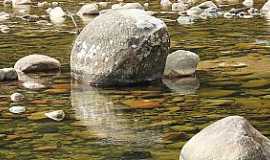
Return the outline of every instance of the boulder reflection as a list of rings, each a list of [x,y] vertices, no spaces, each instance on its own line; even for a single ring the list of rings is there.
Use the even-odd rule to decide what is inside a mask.
[[[172,84],[175,82],[167,82],[167,87],[163,85],[154,87],[137,88],[133,88],[121,90],[119,89],[115,90],[106,90],[94,88],[84,84],[79,84],[72,81],[71,99],[71,103],[75,113],[75,118],[78,119],[81,124],[85,126],[98,137],[113,143],[125,143],[129,144],[131,143],[143,145],[151,144],[160,142],[163,130],[159,128],[160,121],[158,119],[160,110],[156,110],[155,108],[140,108],[140,105],[137,109],[138,101],[142,102],[147,101],[148,105],[152,101],[161,101],[160,106],[157,107],[162,109],[163,105],[162,104],[165,100],[163,93],[167,92],[168,87],[172,87],[171,90],[177,90],[182,92],[186,89],[188,93],[197,89],[198,87],[198,79],[191,78],[180,81],[176,81],[176,84]],[[125,104],[124,102],[128,100],[130,101],[135,100],[135,106]],[[167,120],[171,120],[169,116]],[[179,86],[183,85],[183,87]]]

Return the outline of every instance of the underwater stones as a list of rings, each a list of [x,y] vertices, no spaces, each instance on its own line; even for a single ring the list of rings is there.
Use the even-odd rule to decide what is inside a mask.
[[[11,101],[16,102],[23,101],[24,99],[24,95],[20,93],[13,93],[10,97]]]
[[[28,72],[44,72],[48,71],[59,70],[61,65],[59,61],[51,57],[44,55],[34,54],[22,58],[18,60],[14,66],[15,69],[19,71],[27,73]]]
[[[17,80],[18,78],[18,76],[16,70],[13,68],[2,68],[4,69],[0,69],[0,81],[13,80]]]
[[[12,113],[19,114],[25,112],[26,110],[24,106],[11,106],[13,107],[9,108],[9,111]]]
[[[128,99],[130,100],[126,100],[122,102],[124,104],[130,107],[130,108],[139,109],[150,109],[157,108],[161,106],[161,102],[162,102],[161,100],[157,100],[143,99]]]
[[[71,53],[71,67],[72,75],[75,79],[83,81],[95,86],[101,86],[124,85],[147,82],[161,79],[165,64],[166,58],[168,54],[169,42],[170,40],[165,23],[157,18],[150,16],[144,11],[136,9],[120,9],[118,10],[110,10],[94,19],[85,27],[76,40]]]
[[[65,115],[64,111],[62,110],[57,110],[55,111],[50,112],[46,113],[45,112],[45,116],[53,120],[58,121],[62,121],[64,119]]]
[[[179,50],[177,51],[172,53],[168,55],[166,62],[164,73],[164,76],[167,77],[175,77],[188,76],[194,74],[196,70],[197,65],[199,61],[200,60],[198,55],[189,51]]]
[[[184,146],[181,151],[180,156],[180,160],[207,160],[211,159],[226,160],[237,160],[241,159],[256,160],[270,160],[270,140],[265,137],[250,124],[245,118],[238,116],[229,116],[214,123],[204,129],[197,134],[188,141]]]
[[[87,4],[83,5],[79,11],[77,13],[78,16],[92,15],[96,15],[99,14],[98,5],[96,4]]]

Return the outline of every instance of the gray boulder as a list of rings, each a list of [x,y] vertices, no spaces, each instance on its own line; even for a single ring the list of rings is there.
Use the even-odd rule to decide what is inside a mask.
[[[19,79],[18,78],[18,76],[16,70],[13,68],[2,68],[4,69],[0,69],[0,81],[15,80]]]
[[[42,72],[55,70],[59,70],[61,65],[59,61],[51,57],[44,55],[33,54],[22,58],[17,61],[14,67],[17,70],[23,72]]]
[[[200,60],[198,55],[189,51],[179,50],[170,54],[167,58],[164,72],[164,76],[167,77],[173,78],[176,77],[188,76],[194,74],[196,70],[198,62]]]
[[[85,4],[85,5],[81,7],[81,8],[77,13],[78,16],[92,15],[96,15],[100,13],[99,12],[98,5],[96,4]]]
[[[270,140],[265,137],[250,124],[245,118],[238,116],[231,116],[220,120],[212,124],[198,133],[186,143],[182,149],[180,156],[180,160],[270,160]]]
[[[72,75],[75,79],[84,81],[94,85],[110,86],[111,85],[124,85],[147,82],[161,79],[164,69],[169,47],[170,41],[166,26],[164,22],[147,14],[145,11],[136,9],[119,9],[117,10],[110,10],[91,21],[83,30],[77,38],[73,47],[71,55],[71,67]]]

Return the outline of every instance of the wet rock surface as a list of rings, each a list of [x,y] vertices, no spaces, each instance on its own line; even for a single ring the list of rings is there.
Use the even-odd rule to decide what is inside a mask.
[[[124,85],[147,82],[161,79],[164,68],[166,58],[168,53],[169,41],[169,36],[167,32],[166,25],[160,20],[148,15],[144,11],[133,9],[122,9],[109,11],[101,15],[88,24],[75,41],[71,56],[71,67],[73,78],[85,81],[93,85]],[[112,37],[117,37],[117,39],[112,40]]]

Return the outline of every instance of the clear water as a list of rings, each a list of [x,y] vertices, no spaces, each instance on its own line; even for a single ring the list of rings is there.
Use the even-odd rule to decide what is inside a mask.
[[[13,18],[0,24],[6,24],[12,29],[6,34],[0,33],[0,67],[12,67],[18,59],[30,54],[45,54],[59,59],[62,64],[61,73],[54,75],[40,75],[38,79],[47,84],[49,88],[38,91],[32,91],[24,88],[20,82],[0,82],[0,160],[58,159],[77,160],[87,159],[96,160],[138,160],[142,159],[165,160],[177,160],[182,147],[188,139],[212,122],[230,115],[240,115],[245,117],[260,131],[266,136],[270,138],[270,35],[270,22],[262,18],[246,19],[225,19],[221,18],[197,21],[194,25],[182,26],[176,23],[177,14],[162,11],[156,16],[166,21],[171,37],[171,51],[182,49],[192,51],[200,55],[201,60],[196,77],[192,77],[170,81],[165,81],[163,85],[155,85],[139,88],[94,89],[87,86],[80,86],[71,80],[69,72],[69,57],[73,42],[76,38],[75,29],[70,19],[66,20],[64,24],[48,26],[25,21],[18,18]],[[27,100],[21,104],[27,107],[25,114],[16,115],[9,113],[8,108],[14,104],[10,102],[9,95],[15,92],[20,92],[24,94]],[[43,112],[62,109],[66,112],[66,119],[58,123],[40,116]],[[64,8],[74,13],[80,6],[77,2],[72,0],[68,1],[64,0],[61,4]],[[32,6],[29,10],[31,14],[44,15],[45,11]],[[160,11],[157,1],[150,3],[150,10]],[[15,13],[14,9],[0,6],[0,11],[5,11],[9,13]],[[81,28],[85,25],[76,17]]]

